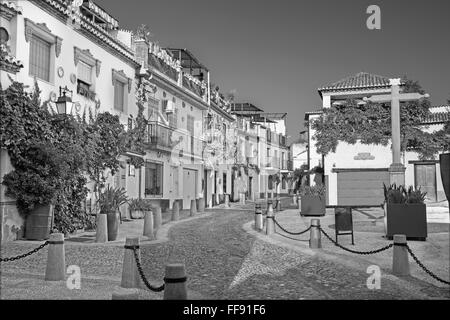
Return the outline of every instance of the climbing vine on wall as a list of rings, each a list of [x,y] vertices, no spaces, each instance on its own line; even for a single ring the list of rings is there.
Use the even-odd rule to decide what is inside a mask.
[[[363,105],[358,105],[356,100],[349,99],[343,104],[324,109],[320,117],[310,120],[311,128],[316,131],[313,137],[316,141],[316,147],[318,152],[325,155],[336,151],[339,141],[344,141],[350,144],[354,144],[358,141],[363,144],[372,144],[388,146],[391,136],[391,115],[390,104],[376,103],[369,102]],[[428,99],[422,99],[418,101],[406,102],[401,104],[400,116],[401,120],[401,151],[412,150],[416,151],[421,159],[433,158],[444,147],[442,139],[443,132],[429,133],[422,131],[423,126],[421,122],[430,115],[430,103]],[[416,92],[423,94],[423,90],[417,82],[404,79],[403,93]]]

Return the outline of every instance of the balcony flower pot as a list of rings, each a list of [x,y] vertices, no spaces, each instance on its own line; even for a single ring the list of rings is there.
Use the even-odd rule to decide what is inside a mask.
[[[301,215],[304,216],[324,216],[326,211],[325,202],[325,198],[321,196],[307,195],[303,195],[299,201],[301,210]]]
[[[389,239],[398,234],[406,235],[407,239],[418,240],[426,240],[427,234],[426,205],[424,204],[399,204],[395,203],[389,204],[386,205],[386,235]]]
[[[37,206],[27,215],[25,229],[25,238],[29,240],[47,240],[49,237],[53,223],[53,205],[49,204],[50,205],[43,205]]]

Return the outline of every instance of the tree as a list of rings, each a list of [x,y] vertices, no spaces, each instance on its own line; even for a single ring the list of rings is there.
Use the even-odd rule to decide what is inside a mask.
[[[354,144],[358,141],[363,144],[373,144],[388,145],[391,137],[391,113],[389,104],[375,103],[368,102],[364,105],[358,105],[355,100],[349,99],[342,105],[324,109],[323,113],[319,118],[311,120],[311,128],[316,131],[314,137],[318,151],[325,155],[331,152],[335,152],[339,141],[344,141],[350,144]],[[423,130],[423,120],[430,115],[430,103],[428,99],[420,99],[422,100],[402,103],[400,112],[401,122],[401,151],[412,150],[417,151],[420,159],[431,159],[444,147],[441,137],[442,133],[428,133]],[[424,93],[418,82],[404,79],[403,92],[413,92]]]

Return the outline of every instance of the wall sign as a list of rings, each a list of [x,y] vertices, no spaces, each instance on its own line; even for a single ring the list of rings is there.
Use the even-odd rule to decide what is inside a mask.
[[[374,160],[375,158],[370,152],[368,153],[358,153],[355,157],[354,155],[354,160]]]

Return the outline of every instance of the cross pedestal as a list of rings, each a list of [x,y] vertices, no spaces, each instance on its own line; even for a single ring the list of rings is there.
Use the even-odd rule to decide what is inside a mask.
[[[364,98],[365,101],[370,101],[376,103],[391,102],[391,110],[392,152],[392,162],[389,169],[390,177],[390,184],[405,185],[405,172],[406,168],[401,161],[401,150],[400,145],[401,141],[400,136],[400,101],[414,101],[423,98],[428,98],[429,94],[422,95],[418,93],[400,93],[400,88],[399,88],[401,79],[390,79],[391,93],[383,95],[376,95],[368,98]]]

